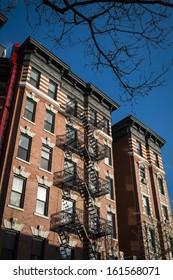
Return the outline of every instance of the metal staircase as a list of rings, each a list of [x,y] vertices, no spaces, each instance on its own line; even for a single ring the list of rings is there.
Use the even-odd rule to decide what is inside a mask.
[[[98,143],[96,137],[95,139],[93,130],[88,120],[87,113],[83,111],[76,110],[75,118],[78,117],[84,128],[84,135],[80,132],[76,131],[76,135],[75,139],[71,139],[65,135],[57,136],[57,146],[66,151],[70,150],[80,155],[84,162],[84,170],[83,175],[81,169],[78,166],[75,172],[70,178],[70,170],[65,170],[54,173],[54,185],[61,186],[64,197],[68,196],[68,190],[73,189],[79,192],[81,197],[83,198],[86,211],[82,212],[77,208],[74,214],[63,211],[56,213],[51,216],[51,230],[58,232],[62,246],[68,246],[68,231],[78,235],[80,239],[83,243],[83,247],[86,251],[89,259],[97,259],[97,252],[94,251],[93,242],[102,236],[111,235],[111,229],[105,219],[102,223],[96,208],[94,198],[104,195],[109,192],[109,187],[105,180],[99,178],[96,170],[95,169],[95,162],[98,162],[106,157],[106,151],[104,146]],[[92,185],[97,186],[93,190]],[[67,117],[67,111],[64,115]]]

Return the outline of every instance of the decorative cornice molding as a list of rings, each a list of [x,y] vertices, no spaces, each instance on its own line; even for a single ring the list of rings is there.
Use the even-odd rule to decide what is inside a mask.
[[[20,131],[25,134],[26,134],[31,137],[34,137],[35,135],[35,133],[33,133],[30,131],[30,127],[26,126],[24,127],[20,126]]]
[[[41,176],[43,177],[36,176],[37,180],[39,184],[44,185],[47,187],[51,187],[53,184],[53,182],[49,181],[48,181],[46,176]]]
[[[9,222],[7,219],[4,219],[4,227],[8,229],[12,229],[16,231],[20,231],[19,232],[23,229],[24,225],[25,224],[17,224],[17,218],[12,217]]]
[[[50,111],[55,114],[57,113],[57,110],[55,110],[53,105],[51,104],[49,104],[49,105],[45,103],[45,105],[46,109]]]
[[[37,228],[36,228],[32,226],[30,227],[31,229],[32,234],[35,236],[41,237],[46,239],[48,236],[50,232],[51,231],[43,231],[43,226],[39,225],[38,224]]]
[[[55,144],[53,143],[51,143],[50,138],[46,137],[48,138],[45,138],[41,137],[41,139],[42,143],[52,148],[56,147],[55,146]]]
[[[26,91],[26,96],[28,97],[37,103],[41,100],[35,97],[35,93],[31,91],[31,92]]]
[[[19,175],[23,177],[28,178],[29,177],[31,173],[27,172],[24,171],[25,167],[21,166],[18,167],[18,168],[14,166],[13,165],[13,170],[14,174]]]

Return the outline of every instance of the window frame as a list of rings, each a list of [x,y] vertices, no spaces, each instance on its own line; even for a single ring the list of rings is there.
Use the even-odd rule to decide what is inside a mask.
[[[23,209],[24,204],[24,200],[26,187],[26,178],[20,176],[14,175],[13,178],[12,186],[10,196],[10,205]],[[15,178],[16,179],[22,180],[22,190],[21,192],[17,192],[17,191],[13,189],[14,185]],[[14,205],[16,204],[12,203],[12,193],[18,194],[20,195],[19,204],[20,205]]]
[[[49,132],[54,133],[55,121],[55,114],[49,110],[47,108],[46,110],[44,122],[44,129]],[[51,115],[52,119],[52,122],[48,122],[46,119],[46,115],[49,115],[47,114]],[[50,129],[45,126],[49,125],[50,127]]]
[[[156,152],[152,152],[154,153],[154,162],[157,167],[160,167],[159,161],[159,157],[157,153]]]
[[[142,149],[142,143],[138,140],[136,140],[137,152],[137,154],[141,156],[142,157],[143,156]]]
[[[50,80],[49,81],[48,92],[48,96],[55,100],[56,100],[57,89],[57,85],[54,81]],[[51,84],[55,86],[55,91],[52,91],[50,88],[50,86]]]
[[[165,195],[165,193],[163,179],[162,177],[159,177],[157,178],[158,186],[160,194]]]
[[[110,166],[112,166],[112,152],[111,147],[110,147],[106,144],[104,144],[105,151],[106,157],[104,159],[104,163]]]
[[[40,215],[47,216],[48,216],[49,200],[49,189],[48,187],[44,185],[38,184],[37,193],[36,202],[36,206],[35,213]],[[43,200],[39,198],[38,199],[39,189],[41,189],[41,188],[45,190],[46,191],[45,200]],[[38,203],[40,203],[41,202],[43,206],[44,204],[44,208],[43,210],[45,211],[39,212],[38,209]]]
[[[151,211],[150,207],[149,198],[148,196],[143,195],[143,201],[144,213],[149,216],[151,215]]]
[[[19,232],[12,230],[5,229],[3,233],[3,239],[1,253],[1,259],[4,260],[13,260],[17,259],[18,248],[19,236]],[[10,246],[11,242],[5,240],[5,234],[6,236],[9,235],[14,236],[14,243],[12,247],[13,248],[7,248]],[[10,255],[9,253],[10,251]],[[8,240],[8,237],[7,238]],[[12,257],[9,257],[10,256]]]
[[[43,144],[42,147],[41,152],[41,156],[40,167],[45,170],[51,172],[52,162],[52,153],[53,149],[47,145]],[[45,154],[46,152],[48,156],[48,160],[46,157],[43,157],[43,151]],[[45,162],[47,162],[47,168],[45,168]]]
[[[21,133],[20,136],[18,148],[17,155],[17,157],[25,161],[29,162],[30,158],[31,147],[32,137],[28,136],[27,134]],[[22,141],[21,139],[22,137],[27,139],[28,141],[27,149],[21,146],[20,145],[20,141]],[[23,156],[23,152],[21,151],[25,151],[25,157],[21,157],[22,154]]]
[[[110,128],[109,127],[110,123],[109,119],[108,119],[105,117],[104,116],[102,122],[103,120],[103,132],[107,134],[108,135],[110,135]]]
[[[67,96],[66,109],[66,113],[70,114],[72,116],[76,117],[77,115],[77,101],[69,96]],[[71,105],[73,106],[70,106]]]
[[[41,75],[40,70],[39,72],[36,68],[32,67],[30,75],[30,81],[29,81],[31,85],[32,85],[37,88],[39,88],[40,81],[40,77]],[[36,79],[35,80],[32,76],[33,72],[34,73],[35,71],[35,74],[39,77]]]
[[[152,252],[156,252],[156,242],[155,233],[154,229],[150,228],[148,228],[148,236],[147,240],[148,238],[149,250],[150,248]]]
[[[162,205],[162,210],[164,221],[165,223],[169,223],[169,216],[168,211],[168,207],[164,205]]]
[[[24,118],[32,122],[35,122],[36,105],[36,102],[32,99],[28,97],[26,99],[24,111]],[[27,102],[29,102],[33,104],[33,111],[29,111],[26,107]],[[31,117],[29,117],[28,118],[27,113],[31,114]]]
[[[95,127],[97,126],[97,113],[94,109],[90,108],[90,124]]]
[[[112,231],[111,229],[112,234],[112,238],[116,239],[116,227],[115,218],[115,214],[109,211],[108,210],[107,214],[107,222],[110,227],[111,225]],[[111,217],[111,219],[108,218],[109,217]]]
[[[45,241],[45,239],[38,237],[33,237],[32,239],[31,254],[31,260],[42,260],[44,257]],[[41,243],[41,247],[40,254],[34,254],[35,252],[34,253],[34,248],[33,246],[34,242],[38,242],[37,241]]]
[[[107,198],[113,200],[115,199],[114,196],[113,179],[109,176],[106,176],[105,178],[108,183],[109,180],[109,184],[110,190],[109,192],[106,196]]]

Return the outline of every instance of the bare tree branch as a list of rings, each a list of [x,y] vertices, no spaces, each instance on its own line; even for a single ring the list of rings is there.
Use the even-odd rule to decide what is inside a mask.
[[[166,23],[173,11],[173,0],[112,0],[114,1],[103,0],[24,0],[27,7],[34,6],[38,16],[38,24],[46,23],[53,30],[53,37],[57,44],[62,48],[81,43],[85,44],[85,49],[86,53],[92,60],[91,64],[98,70],[107,68],[111,70],[119,83],[122,90],[120,98],[126,101],[132,100],[138,96],[143,96],[148,94],[154,88],[163,84],[162,76],[168,71],[170,64],[162,68],[161,72],[157,74],[151,70],[153,52],[159,48],[166,48],[173,43],[171,38],[173,25],[168,27]],[[146,63],[148,63],[148,69],[143,68]],[[32,23],[32,16],[30,20]]]

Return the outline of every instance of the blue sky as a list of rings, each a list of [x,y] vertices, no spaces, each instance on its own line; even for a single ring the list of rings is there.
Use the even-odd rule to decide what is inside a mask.
[[[120,93],[120,89],[116,81],[110,73],[110,72],[106,70],[101,74],[84,65],[89,64],[88,57],[84,56],[83,47],[79,46],[71,47],[64,49],[56,49],[51,39],[47,39],[46,27],[44,26],[34,29],[26,23],[26,12],[22,4],[22,1],[19,1],[20,4],[17,9],[12,12],[8,17],[8,21],[0,31],[0,44],[4,45],[7,49],[7,54],[9,57],[11,48],[14,42],[22,43],[28,36],[31,36],[41,43],[67,64],[70,66],[72,71],[86,82],[92,83],[122,106],[117,111],[113,113],[112,118],[113,124],[130,114],[132,114],[142,122],[153,130],[164,139],[167,141],[162,149],[162,154],[166,175],[167,184],[172,208],[173,208],[173,131],[173,127],[172,123],[173,119],[173,95],[172,91],[173,87],[173,66],[165,77],[166,81],[164,85],[152,91],[149,96],[139,98],[132,108],[130,104],[125,106],[121,105],[118,99],[118,94]],[[173,46],[169,49],[163,50],[157,50],[152,54],[153,64],[157,68],[158,61],[168,61],[173,58]]]

